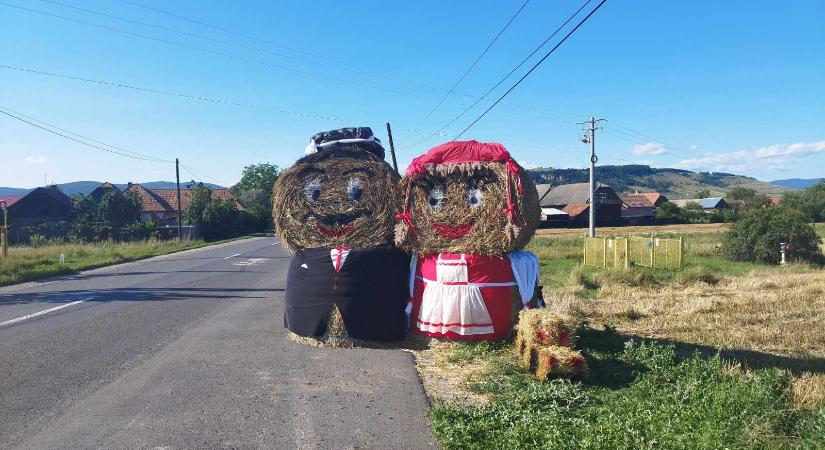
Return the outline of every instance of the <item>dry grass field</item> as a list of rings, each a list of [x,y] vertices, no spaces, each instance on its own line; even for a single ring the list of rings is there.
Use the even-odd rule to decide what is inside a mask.
[[[668,233],[683,234],[706,233],[722,232],[726,230],[728,224],[720,223],[712,223],[710,224],[681,224],[667,225],[645,226],[609,227],[598,227],[596,230],[597,236],[606,235],[610,236],[617,235],[644,235]],[[541,237],[550,236],[579,237],[587,235],[587,229],[583,228],[546,228],[537,230],[536,235]]]

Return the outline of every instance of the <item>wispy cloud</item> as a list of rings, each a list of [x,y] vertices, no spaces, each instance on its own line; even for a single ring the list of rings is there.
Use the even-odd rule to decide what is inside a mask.
[[[660,155],[665,154],[667,150],[664,145],[658,143],[651,142],[644,144],[638,144],[634,145],[631,149],[631,154],[639,156],[644,155]]]
[[[687,169],[702,169],[714,171],[736,172],[751,171],[774,171],[792,167],[800,163],[802,159],[818,153],[825,153],[825,140],[816,142],[774,145],[757,149],[715,154],[681,161],[680,166]]]
[[[32,164],[40,164],[44,163],[48,160],[45,156],[39,155],[34,155],[30,156],[26,156],[24,159],[25,162]]]

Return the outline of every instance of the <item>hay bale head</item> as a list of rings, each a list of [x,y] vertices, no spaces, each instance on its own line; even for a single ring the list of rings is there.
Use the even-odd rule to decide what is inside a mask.
[[[307,149],[307,154],[279,177],[273,189],[273,217],[277,236],[285,247],[293,251],[309,248],[332,248],[336,247],[367,248],[392,245],[393,219],[397,213],[399,176],[384,160],[384,151],[369,128],[351,128],[315,134]]]
[[[401,184],[404,196],[403,211],[396,226],[396,245],[421,253],[468,253],[490,255],[501,255],[523,248],[532,237],[538,224],[540,212],[536,188],[524,169],[519,166],[501,144],[465,141],[442,144],[413,160]]]

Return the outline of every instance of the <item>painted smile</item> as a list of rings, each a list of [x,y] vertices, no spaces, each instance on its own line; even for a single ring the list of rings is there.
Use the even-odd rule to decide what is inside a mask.
[[[455,226],[444,223],[436,223],[432,224],[432,227],[435,232],[446,239],[453,240],[461,238],[468,234],[474,225],[474,220],[461,225],[455,225]]]
[[[342,227],[328,227],[318,223],[315,224],[316,229],[324,235],[328,237],[340,237],[344,236],[353,230],[354,226],[352,224],[348,224]]]

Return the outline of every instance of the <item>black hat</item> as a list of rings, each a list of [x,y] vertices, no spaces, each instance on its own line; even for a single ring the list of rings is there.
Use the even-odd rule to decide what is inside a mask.
[[[380,140],[374,136],[370,127],[351,127],[321,132],[317,133],[311,137],[308,145],[305,150],[305,155],[309,155],[323,151],[339,148],[356,148],[373,153],[383,159],[385,155],[385,151],[381,144]]]

